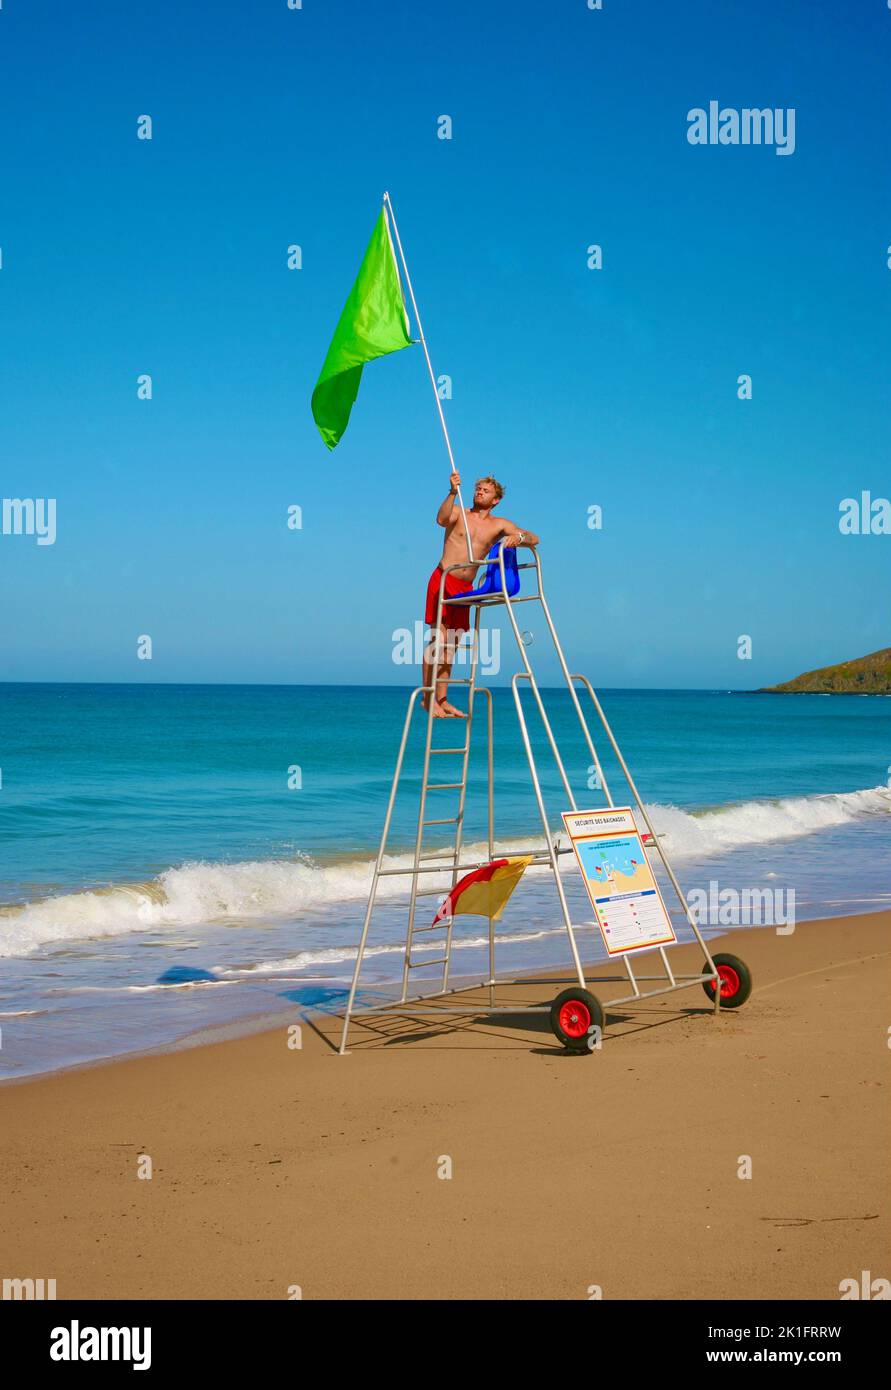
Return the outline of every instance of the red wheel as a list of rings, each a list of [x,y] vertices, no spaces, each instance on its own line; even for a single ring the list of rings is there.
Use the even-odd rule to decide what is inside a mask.
[[[738,1008],[748,1000],[752,990],[752,979],[751,974],[744,962],[736,956],[728,954],[717,954],[712,957],[720,982],[720,1008]],[[715,998],[715,980],[711,979],[703,982],[703,987],[708,998],[713,1002]],[[703,969],[703,973],[711,974],[707,964]]]
[[[559,1012],[559,1022],[562,1031],[570,1038],[578,1038],[586,1036],[590,1023],[590,1012],[584,1002],[577,1000],[571,1000],[562,1005]]]
[[[719,978],[721,982],[721,996],[722,1000],[735,996],[741,986],[738,972],[726,963],[717,967]]]
[[[562,992],[553,1002],[550,1009],[550,1021],[552,1029],[559,1041],[570,1051],[581,1052],[591,1052],[595,1026],[602,1030],[604,1019],[602,1007],[594,995],[577,986]]]

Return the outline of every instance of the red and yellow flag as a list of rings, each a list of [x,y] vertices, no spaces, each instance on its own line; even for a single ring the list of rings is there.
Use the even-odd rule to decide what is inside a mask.
[[[444,919],[461,914],[474,914],[499,919],[509,899],[533,856],[518,856],[493,860],[488,864],[467,874],[453,887],[433,919],[433,926]]]

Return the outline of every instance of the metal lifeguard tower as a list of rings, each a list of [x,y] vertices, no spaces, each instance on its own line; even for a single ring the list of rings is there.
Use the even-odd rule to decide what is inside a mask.
[[[509,595],[503,540],[496,551],[500,590],[480,597],[449,596],[448,606],[473,606],[470,675],[449,682],[468,686],[467,720],[440,720],[427,710],[422,770],[413,857],[406,867],[383,867],[414,715],[426,690],[435,695],[437,663],[432,663],[431,686],[413,689],[408,704],[342,1028],[340,1054],[346,1053],[351,1020],[386,1013],[407,1017],[548,1014],[552,1030],[564,1047],[575,1052],[591,1051],[604,1025],[604,1010],[588,983],[628,982],[629,992],[608,1001],[610,1009],[701,985],[718,1009],[740,1007],[751,993],[751,977],[745,964],[734,955],[712,955],[688,904],[589,679],[569,671],[544,592],[539,551],[526,545],[533,558],[518,564],[534,583],[534,592]],[[530,855],[532,863],[550,867],[571,954],[574,976],[556,983],[570,986],[547,1003],[521,1006],[495,1002],[496,986],[529,985],[529,979],[497,979],[495,971],[496,932],[493,917],[489,917],[487,977],[475,983],[449,987],[454,917],[447,915],[441,922],[418,924],[418,899],[444,895],[442,887],[425,888],[428,875],[447,876],[453,888],[463,874],[484,867],[495,858],[493,718],[492,691],[478,682],[479,632],[483,608],[505,607],[523,668],[513,675],[511,687],[545,845],[512,853]],[[559,868],[560,856],[575,853],[550,824],[520,690],[530,689],[570,813],[591,809],[578,803],[517,621],[516,606],[539,603],[607,808],[630,807],[644,848],[657,851],[690,929],[702,950],[704,964],[701,974],[674,974],[666,945],[622,948],[620,958],[626,974],[586,977],[579,950],[578,933],[597,929],[597,922],[573,922]],[[407,919],[400,999],[356,1008],[356,998],[382,878],[399,876],[408,880]],[[462,845],[473,727],[480,697],[485,705],[488,809],[487,860],[468,862]],[[631,800],[618,804],[611,794],[584,711],[589,701],[630,790]],[[455,814],[428,816],[429,792],[454,792]],[[443,948],[439,957],[414,959],[413,948],[431,933],[437,933]],[[441,965],[441,979],[430,982],[434,988],[414,992],[413,971]],[[452,843],[440,848],[425,848],[426,831],[452,826]],[[637,974],[631,957],[658,957],[660,974]],[[488,987],[488,1004],[458,999],[459,994]],[[440,587],[436,627],[441,628],[445,584]],[[434,728],[440,728],[449,744],[434,744]],[[464,739],[455,746],[455,728],[463,729]],[[466,560],[446,571],[466,567]]]

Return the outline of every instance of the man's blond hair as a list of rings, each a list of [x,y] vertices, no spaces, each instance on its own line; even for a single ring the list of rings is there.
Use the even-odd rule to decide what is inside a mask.
[[[500,501],[503,498],[505,489],[501,483],[492,475],[487,475],[478,479],[476,486],[480,483],[491,483],[495,489],[496,497],[496,501]]]

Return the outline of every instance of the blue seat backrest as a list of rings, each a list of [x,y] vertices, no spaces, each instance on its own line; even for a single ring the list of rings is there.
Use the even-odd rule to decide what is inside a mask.
[[[498,560],[499,541],[490,550],[487,557],[489,561],[481,584],[471,592],[476,596],[501,593],[501,578]],[[519,591],[520,585],[519,569],[516,548],[512,547],[504,550],[504,565],[507,588],[506,592],[508,597],[513,597]]]

